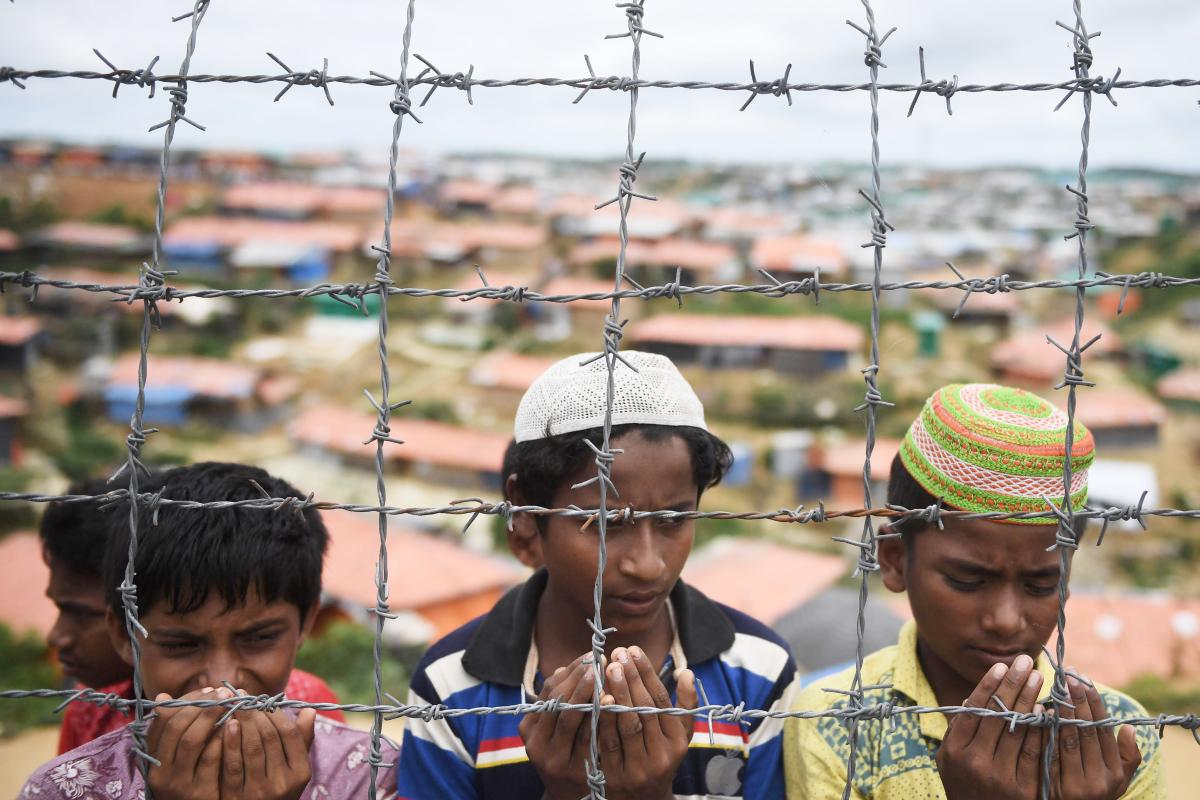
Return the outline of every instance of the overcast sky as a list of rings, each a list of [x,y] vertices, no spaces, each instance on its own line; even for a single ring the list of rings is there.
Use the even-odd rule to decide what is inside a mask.
[[[667,37],[643,39],[642,78],[748,81],[748,59],[754,58],[761,80],[778,78],[789,61],[794,82],[864,82],[863,38],[843,22],[864,19],[859,0],[647,0],[645,26]],[[737,112],[746,94],[656,88],[640,93],[638,144],[649,156],[810,164],[826,160],[865,161],[869,154],[868,97],[864,92],[794,94],[792,108],[781,98],[760,95],[746,112]],[[412,48],[450,73],[474,64],[476,77],[583,76],[585,52],[601,75],[629,73],[630,41],[602,38],[625,29],[624,15],[608,0],[418,0]],[[1071,20],[1070,0],[1010,0],[988,3],[953,0],[874,0],[880,28],[899,27],[885,47],[881,81],[918,82],[917,47],[923,44],[932,80],[958,75],[962,83],[1059,81],[1070,78],[1070,35],[1053,24]],[[192,72],[278,73],[265,53],[270,50],[298,71],[318,67],[328,57],[332,74],[398,73],[405,4],[402,0],[214,0],[200,30]],[[1064,167],[1078,160],[1081,110],[1077,99],[1054,114],[1059,93],[958,94],[950,119],[940,98],[924,96],[911,120],[904,117],[911,94],[884,93],[881,135],[883,161],[940,165],[1019,163]],[[420,113],[425,125],[405,125],[404,145],[426,151],[510,151],[619,158],[624,145],[627,95],[595,91],[577,106],[572,88],[475,89],[473,108],[461,92],[442,89]],[[273,152],[342,149],[386,155],[390,132],[389,90],[377,87],[333,86],[334,109],[316,87],[295,87],[278,104],[270,101],[281,85],[193,85],[187,115],[209,127],[206,134],[182,125],[177,140],[184,147],[251,148]],[[90,50],[95,47],[120,66],[137,69],[159,54],[159,71],[176,71],[183,53],[188,22],[170,23],[169,17],[191,9],[188,0],[18,0],[0,3],[0,65],[22,68],[104,69]],[[26,92],[0,83],[0,136],[24,135],[157,146],[162,137],[145,129],[166,117],[168,100],[125,86],[113,101],[109,83],[62,79],[29,81]],[[1093,74],[1110,76],[1119,65],[1127,79],[1200,77],[1200,3],[1177,0],[1085,0],[1085,19],[1095,32]],[[1092,138],[1092,165],[1146,165],[1200,172],[1200,89],[1165,88],[1118,92],[1118,109],[1097,97]]]

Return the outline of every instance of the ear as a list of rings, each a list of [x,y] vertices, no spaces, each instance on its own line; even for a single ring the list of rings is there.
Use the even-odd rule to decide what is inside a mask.
[[[531,515],[520,513],[512,515],[512,528],[507,531],[507,540],[511,552],[524,565],[535,570],[543,566],[542,539],[537,527],[536,521]],[[505,499],[514,505],[526,505],[526,499],[519,488],[516,475],[512,474],[506,478],[504,490]]]
[[[132,647],[125,624],[124,616],[118,616],[110,607],[106,612],[105,621],[111,645],[125,663],[132,667],[134,666],[134,659]]]
[[[902,537],[879,540],[877,544],[877,556],[884,586],[893,592],[900,593],[906,590],[907,547]],[[890,526],[884,526],[880,533],[892,533],[897,532]]]

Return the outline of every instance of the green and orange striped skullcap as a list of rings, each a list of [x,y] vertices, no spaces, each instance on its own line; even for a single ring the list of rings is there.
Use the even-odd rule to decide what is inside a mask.
[[[1023,524],[1055,525],[1059,522],[1046,506],[1045,497],[1061,508],[1064,491],[1063,476],[1066,452],[1067,414],[1051,403],[1027,391],[997,384],[950,384],[934,392],[908,430],[899,451],[902,462],[914,479],[931,495],[941,498],[945,506],[966,511],[1015,513],[1045,511],[1046,516],[1012,521]],[[1094,440],[1088,429],[1076,420],[1072,434],[1070,508],[1078,510],[1086,503],[1088,473],[1095,456]]]

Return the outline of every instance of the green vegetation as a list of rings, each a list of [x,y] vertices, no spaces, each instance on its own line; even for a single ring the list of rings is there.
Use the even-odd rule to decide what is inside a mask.
[[[696,521],[693,549],[697,549],[719,538],[732,536],[749,538],[758,537],[763,530],[763,526],[746,520],[728,519],[705,519]]]
[[[143,232],[151,232],[154,228],[154,223],[150,218],[130,213],[122,204],[113,204],[89,217],[88,221],[98,223],[129,226]]]
[[[730,315],[753,315],[791,317],[813,315],[825,315],[834,316],[867,329],[870,323],[871,311],[871,298],[868,292],[846,292],[838,294],[831,302],[816,304],[811,296],[798,295],[783,299],[775,298],[755,293],[743,293],[688,297],[685,301],[685,310],[694,313]],[[880,306],[881,325],[891,323],[908,324],[909,310],[887,306]],[[747,275],[746,283],[767,283],[766,279],[759,276]]]
[[[374,665],[373,658],[374,636],[372,631],[354,623],[340,621],[332,624],[319,636],[309,638],[299,652],[295,666],[318,676],[325,680],[343,703],[374,703]],[[406,674],[415,664],[414,654],[406,652],[398,653],[388,647],[383,660],[383,683],[385,690],[403,700],[407,682]]]
[[[1111,564],[1130,586],[1145,589],[1162,589],[1173,585],[1180,579],[1187,580],[1196,573],[1196,566],[1200,561],[1200,545],[1187,523],[1180,520],[1157,520],[1149,533],[1138,536],[1134,542],[1117,541],[1117,545],[1110,551]],[[1193,507],[1187,503],[1176,506],[1182,508]],[[1106,540],[1105,547],[1109,547],[1110,540]]]
[[[61,682],[51,662],[46,644],[37,634],[29,633],[19,636],[0,623],[0,687],[7,689],[29,689],[55,687]],[[52,699],[24,699],[0,701],[0,737],[11,736],[27,728],[54,722],[53,710],[60,702]]]
[[[23,205],[16,204],[10,197],[0,197],[0,229],[8,229],[21,233],[48,225],[61,219],[61,214],[55,205],[46,199],[38,199]]]
[[[1165,679],[1161,677],[1148,675],[1137,678],[1122,690],[1141,703],[1151,715],[1163,713],[1176,714],[1200,714],[1200,684],[1183,685],[1179,681]]]
[[[1200,278],[1200,251],[1187,227],[1170,218],[1163,220],[1157,235],[1150,240],[1123,245],[1105,252],[1102,257],[1105,270],[1113,273],[1151,271],[1182,278]],[[1119,318],[1118,322],[1129,322],[1140,318],[1147,319],[1163,314],[1192,295],[1187,292],[1148,289],[1142,291],[1142,309],[1137,313]]]
[[[802,385],[798,382],[755,387],[750,394],[750,420],[757,426],[768,428],[812,428],[827,425],[843,425],[851,423],[855,415],[852,409],[861,402],[862,390],[859,385],[840,382],[830,386],[828,382]],[[821,416],[820,411],[826,412],[826,416]]]
[[[407,408],[407,415],[415,418],[457,425],[461,422],[452,402],[441,399],[414,400]]]
[[[70,414],[67,423],[68,442],[66,446],[49,453],[60,471],[72,481],[82,480],[94,477],[122,459],[126,451],[121,442],[90,425],[76,414]]]
[[[24,502],[0,502],[0,533],[32,528],[36,520],[36,515],[33,504]],[[32,478],[31,474],[25,470],[10,467],[0,468],[0,491],[11,492],[23,492],[27,490]]]

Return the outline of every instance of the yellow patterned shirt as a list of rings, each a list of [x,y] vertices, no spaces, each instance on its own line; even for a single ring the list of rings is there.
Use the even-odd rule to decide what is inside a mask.
[[[896,715],[890,720],[869,720],[858,723],[859,743],[852,796],[856,800],[944,800],[945,796],[934,757],[947,729],[947,718],[941,714]],[[809,720],[791,719],[786,722],[784,749],[787,795],[790,800],[823,800],[841,797],[846,782],[849,741],[845,724],[829,717]],[[937,706],[936,698],[917,658],[916,622],[909,621],[902,629],[898,644],[876,651],[864,660],[862,679],[864,686],[890,685],[889,689],[869,690],[865,697],[865,704],[888,702],[900,705]],[[1136,737],[1143,759],[1124,800],[1160,800],[1166,798],[1158,736],[1152,727],[1139,726]],[[852,668],[811,685],[798,695],[793,709],[806,711],[848,706],[848,697],[822,689],[849,689],[854,675]],[[1144,716],[1146,712],[1136,701],[1119,692],[1098,685],[1110,717]],[[1043,658],[1036,665],[1050,683],[1054,674]]]

